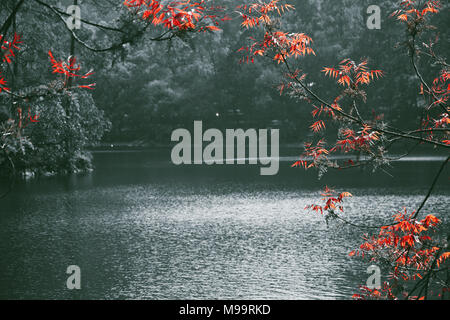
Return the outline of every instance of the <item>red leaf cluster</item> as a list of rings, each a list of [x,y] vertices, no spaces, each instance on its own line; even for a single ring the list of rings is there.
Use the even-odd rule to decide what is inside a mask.
[[[67,62],[63,61],[57,61],[50,50],[48,53],[54,74],[62,74],[65,79],[65,85],[70,78],[74,78],[85,79],[93,74],[93,69],[84,74],[80,74],[81,69],[80,65],[76,63],[76,57],[69,57]],[[91,84],[85,85],[80,85],[77,87],[82,88],[92,89],[95,87],[95,83]]]
[[[146,20],[151,21],[153,25],[160,25],[168,29],[186,30],[211,31],[219,30],[218,26],[220,21],[230,20],[227,16],[220,18],[218,15],[207,12],[217,11],[221,11],[223,7],[216,7],[206,8],[204,0],[195,2],[191,2],[191,0],[183,1],[171,1],[167,4],[163,4],[163,1],[151,0],[125,0],[124,5],[131,9],[137,10],[135,12],[141,14],[143,19]],[[197,24],[201,21],[206,21],[207,24],[198,28]]]

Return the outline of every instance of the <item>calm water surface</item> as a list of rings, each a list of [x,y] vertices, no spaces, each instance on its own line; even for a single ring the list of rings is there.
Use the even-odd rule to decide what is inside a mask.
[[[379,224],[388,220],[401,207],[417,208],[441,163],[419,159],[397,163],[387,173],[365,171],[331,172],[319,181],[314,173],[290,168],[290,162],[282,162],[279,175],[272,177],[259,177],[259,167],[233,166],[212,167],[200,166],[175,167],[167,160],[170,155],[168,151],[156,154],[149,152],[116,152],[95,154],[96,170],[89,174],[67,177],[40,178],[18,183],[13,194],[0,201],[0,299],[289,299],[349,299],[359,284],[365,283],[367,264],[347,255],[360,243],[362,231],[333,222],[327,225],[322,217],[304,210],[305,206],[319,199],[318,192],[326,183],[341,191],[349,191],[355,195],[346,204],[345,217],[358,223]],[[424,211],[442,216],[447,215],[450,196],[447,170]],[[81,267],[82,290],[66,290],[66,267],[73,264]]]

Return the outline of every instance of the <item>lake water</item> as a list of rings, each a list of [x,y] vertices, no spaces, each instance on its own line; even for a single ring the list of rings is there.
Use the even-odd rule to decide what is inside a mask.
[[[281,162],[278,176],[260,177],[259,166],[192,166],[176,167],[169,162],[171,150],[159,152],[104,152],[95,154],[96,170],[92,173],[67,177],[50,177],[18,182],[12,194],[0,201],[0,299],[292,299],[349,299],[359,285],[365,283],[367,263],[347,256],[360,242],[363,231],[334,222],[327,226],[322,216],[304,210],[305,206],[319,199],[318,192],[326,184],[338,190],[351,192],[355,196],[346,202],[345,217],[357,223],[378,224],[389,222],[392,215],[404,206],[414,210],[419,205],[440,165],[436,158],[417,158],[395,163],[386,173],[356,170],[341,172],[331,172],[318,181],[315,173],[291,168],[289,161]],[[432,213],[441,217],[447,216],[450,191],[447,168],[423,213]],[[70,264],[81,267],[81,290],[67,290],[66,285],[66,269]]]

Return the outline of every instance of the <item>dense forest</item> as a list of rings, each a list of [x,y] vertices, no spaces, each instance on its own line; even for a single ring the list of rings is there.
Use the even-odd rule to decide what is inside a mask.
[[[178,127],[190,128],[194,120],[202,120],[206,126],[220,128],[280,128],[280,143],[302,144],[311,134],[309,127],[311,115],[306,103],[279,93],[279,79],[285,71],[271,59],[263,59],[255,63],[239,63],[243,53],[238,50],[249,41],[250,32],[234,21],[223,23],[218,31],[198,33],[178,32],[168,37],[159,37],[164,29],[146,24],[119,1],[77,1],[81,8],[81,28],[72,32],[67,27],[66,9],[73,1],[28,1],[23,1],[8,30],[10,35],[15,33],[21,36],[21,49],[3,72],[12,93],[0,92],[0,119],[6,127],[7,120],[16,117],[18,103],[25,114],[32,105],[31,113],[40,114],[40,121],[26,129],[30,141],[22,141],[13,147],[17,149],[29,148],[34,157],[18,157],[16,167],[33,167],[32,161],[48,164],[46,169],[62,166],[69,170],[87,165],[90,157],[84,148],[94,146],[101,141],[108,144],[123,143],[138,145],[169,145],[171,132]],[[315,55],[302,57],[300,67],[308,76],[308,85],[328,97],[334,97],[338,91],[320,71],[326,66],[337,65],[344,57],[350,57],[356,61],[367,58],[370,64],[384,70],[385,77],[367,90],[368,100],[361,112],[369,119],[376,108],[378,116],[389,118],[391,123],[401,128],[419,120],[423,103],[417,96],[418,85],[409,61],[408,50],[399,44],[404,37],[404,30],[395,27],[396,20],[388,18],[394,7],[392,1],[376,1],[381,9],[381,29],[369,29],[366,24],[368,16],[367,9],[373,2],[365,0],[364,1],[293,1],[296,10],[285,15],[282,28],[294,32],[304,32],[312,37]],[[96,84],[95,90],[74,90],[70,97],[58,90],[63,81],[53,74],[48,54],[49,49],[57,60],[64,60],[73,53],[85,73],[92,68],[95,73],[86,81]],[[448,10],[442,10],[442,14],[434,17],[433,22],[440,30],[440,41],[435,44],[437,52],[448,52]],[[0,3],[0,19],[6,23],[18,2],[10,0]],[[424,78],[437,71],[427,67],[424,72]],[[232,0],[219,2],[231,8],[236,5]],[[230,18],[235,21],[239,18],[231,9]]]
[[[222,26],[223,31],[204,36],[188,35],[164,42],[150,41],[144,37],[136,47],[129,46],[114,58],[100,57],[107,65],[96,74],[98,86],[94,93],[94,99],[98,107],[106,112],[113,125],[111,130],[105,138],[109,141],[127,141],[139,139],[167,144],[171,132],[175,127],[192,127],[192,120],[202,120],[210,126],[219,128],[254,127],[259,128],[280,127],[281,142],[301,143],[309,131],[310,110],[287,96],[280,96],[277,88],[282,70],[270,59],[254,64],[238,64],[241,55],[238,51],[246,42],[249,35],[238,23],[227,23]],[[315,86],[316,91],[324,92],[331,97],[334,93],[329,81],[319,73],[323,66],[336,65],[344,58],[351,57],[355,60],[369,58],[371,65],[376,65],[388,75],[367,93],[372,98],[367,104],[366,114],[370,114],[375,107],[400,126],[407,125],[420,116],[420,101],[416,100],[417,85],[405,48],[395,48],[404,34],[394,27],[395,21],[389,18],[392,8],[392,1],[377,1],[382,11],[381,30],[369,30],[366,25],[367,14],[366,9],[374,1],[294,1],[296,12],[288,16],[286,29],[293,32],[303,32],[313,37],[316,56],[305,57],[301,64],[302,70],[308,74],[308,81]],[[433,22],[445,33],[448,16],[445,12]],[[437,44],[445,47],[439,52],[448,52],[448,33],[441,35],[442,41]],[[124,59],[122,63],[117,64],[115,59]],[[98,60],[93,62],[94,67],[98,64]]]

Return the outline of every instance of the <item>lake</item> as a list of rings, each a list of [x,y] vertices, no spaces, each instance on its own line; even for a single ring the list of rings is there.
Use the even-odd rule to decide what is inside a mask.
[[[330,172],[319,181],[315,172],[290,167],[291,159],[286,158],[280,164],[280,173],[275,176],[259,176],[259,166],[175,166],[170,163],[170,149],[157,151],[97,152],[94,157],[96,170],[90,173],[65,177],[46,177],[17,182],[12,194],[0,201],[0,299],[348,299],[367,278],[367,263],[347,255],[359,245],[364,231],[333,222],[327,225],[322,216],[304,210],[305,206],[320,199],[319,192],[325,184],[338,190],[351,192],[354,196],[345,202],[345,217],[353,222],[378,225],[390,221],[393,214],[404,207],[412,210],[418,207],[440,165],[439,158],[420,157],[394,163],[386,172],[356,169]],[[447,168],[422,213],[432,213],[442,218],[447,215],[450,197]],[[81,290],[67,290],[66,285],[68,265],[78,265],[81,269]]]

